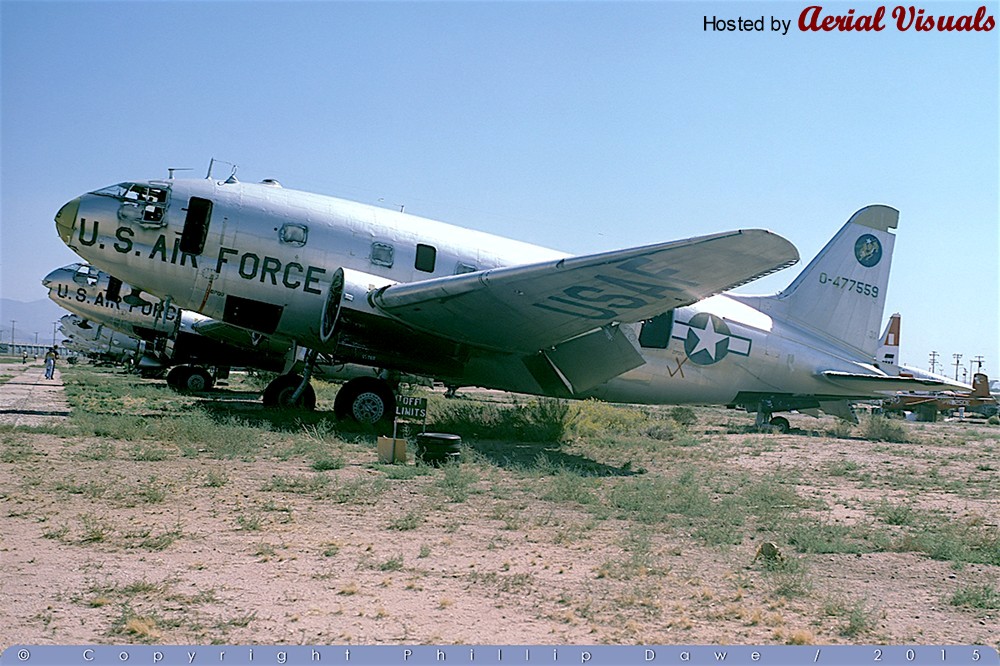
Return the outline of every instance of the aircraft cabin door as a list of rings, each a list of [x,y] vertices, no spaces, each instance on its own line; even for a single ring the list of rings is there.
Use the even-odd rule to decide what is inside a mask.
[[[217,274],[210,262],[203,258],[203,254],[212,220],[213,205],[211,200],[200,197],[192,196],[184,209],[185,213],[184,223],[178,248],[180,256],[178,263],[182,266],[189,265],[197,267],[197,275],[192,287],[192,302],[201,302],[203,308],[207,301]]]

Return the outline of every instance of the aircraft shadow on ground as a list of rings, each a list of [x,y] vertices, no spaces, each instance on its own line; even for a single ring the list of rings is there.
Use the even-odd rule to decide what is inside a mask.
[[[500,468],[521,470],[535,468],[543,465],[554,470],[563,469],[584,476],[606,477],[611,476],[630,476],[642,473],[627,466],[619,467],[610,466],[580,455],[563,452],[559,443],[553,442],[515,442],[491,440],[465,441],[464,444]]]
[[[490,440],[470,440],[463,437],[463,444],[495,465],[504,469],[523,470],[544,466],[554,471],[562,469],[584,476],[606,477],[613,476],[630,476],[641,473],[626,466],[618,467],[607,465],[581,455],[565,453],[558,442],[525,442]],[[199,402],[199,407],[215,420],[224,421],[235,417],[252,426],[264,426],[276,431],[289,432],[299,432],[305,426],[327,425],[341,436],[356,438],[360,437],[373,442],[377,434],[373,428],[339,421],[332,412],[265,408],[258,402],[247,402],[243,400],[220,400],[206,399]]]
[[[316,411],[297,409],[266,408],[256,399],[260,393],[232,391],[234,395],[218,398],[215,393],[207,394],[198,404],[213,420],[224,421],[235,418],[245,422],[249,425],[257,427],[264,426],[276,431],[289,432],[300,432],[304,426],[317,426],[322,424],[338,431],[344,430],[332,412]]]

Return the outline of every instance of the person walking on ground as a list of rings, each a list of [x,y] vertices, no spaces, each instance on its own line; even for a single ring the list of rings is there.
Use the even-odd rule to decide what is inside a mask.
[[[51,347],[44,356],[45,364],[45,379],[54,379],[54,372],[56,359],[58,358],[58,353],[55,347]]]

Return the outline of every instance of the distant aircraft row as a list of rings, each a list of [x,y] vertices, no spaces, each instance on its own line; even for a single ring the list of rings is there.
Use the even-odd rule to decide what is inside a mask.
[[[263,394],[266,405],[314,407],[313,374],[347,378],[333,405],[338,416],[376,424],[392,418],[399,382],[410,375],[456,387],[476,386],[544,396],[649,404],[720,404],[756,412],[756,423],[787,431],[788,420],[773,414],[793,410],[854,418],[852,404],[901,392],[969,388],[945,377],[901,371],[879,338],[899,211],[880,204],[859,209],[787,288],[771,297],[724,293],[796,262],[799,254],[787,240],[765,230],[738,230],[589,255],[576,256],[387,209],[284,188],[273,179],[253,184],[207,178],[134,181],[94,190],[65,204],[55,216],[60,238],[88,262],[56,270],[44,279],[53,300],[85,319],[121,331],[145,343],[140,368],[173,366],[167,380],[177,388],[210,388],[216,367],[245,366],[280,371]]]

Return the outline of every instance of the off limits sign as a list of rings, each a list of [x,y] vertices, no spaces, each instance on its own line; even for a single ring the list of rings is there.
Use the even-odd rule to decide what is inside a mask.
[[[427,399],[423,398],[404,396],[398,396],[396,400],[396,410],[395,414],[397,419],[414,419],[421,420],[426,419],[427,405]]]

